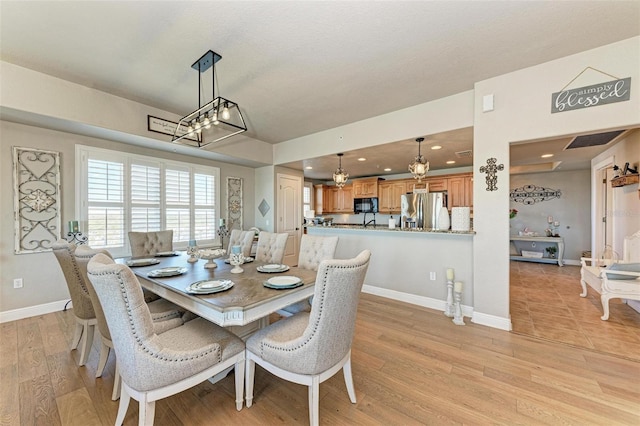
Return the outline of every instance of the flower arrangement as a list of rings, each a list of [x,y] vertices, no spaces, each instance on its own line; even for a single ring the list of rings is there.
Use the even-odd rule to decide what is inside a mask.
[[[510,209],[509,212],[509,218],[512,219],[516,217],[517,216],[518,210],[516,209]]]

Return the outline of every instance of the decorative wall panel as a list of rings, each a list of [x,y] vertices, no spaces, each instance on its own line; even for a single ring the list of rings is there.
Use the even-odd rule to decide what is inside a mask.
[[[13,147],[14,187],[15,254],[20,254],[50,251],[53,243],[61,237],[61,222],[60,211],[61,207],[60,190],[60,153],[20,147]]]
[[[227,177],[227,226],[228,230],[236,229],[243,230],[243,179],[236,177]]]

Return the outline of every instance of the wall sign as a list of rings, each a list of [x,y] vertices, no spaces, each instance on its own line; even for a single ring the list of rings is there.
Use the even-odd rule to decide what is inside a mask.
[[[631,77],[573,89],[563,90],[552,94],[552,98],[551,113],[557,113],[603,105],[626,101],[630,100],[631,81]]]
[[[561,197],[561,191],[553,189],[541,187],[533,185],[525,185],[525,186],[513,189],[510,192],[510,197],[511,201],[521,203],[528,205],[550,200]]]
[[[172,121],[159,118],[154,116],[148,115],[148,130],[154,132],[174,136],[177,123]],[[195,136],[189,136],[184,138],[194,141],[198,141]],[[181,125],[181,129],[185,134],[187,131],[187,126]]]

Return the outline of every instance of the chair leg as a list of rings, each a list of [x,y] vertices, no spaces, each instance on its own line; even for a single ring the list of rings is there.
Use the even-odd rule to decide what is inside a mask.
[[[244,386],[245,364],[245,359],[236,362],[234,371],[235,379],[236,403],[237,412],[238,411],[242,410],[244,399]]]
[[[81,344],[81,351],[80,355],[79,366],[84,366],[87,362],[93,341],[95,328],[95,324],[91,324],[85,323],[84,328]]]
[[[100,356],[98,364],[96,371],[96,377],[101,377],[107,362],[110,350],[109,346],[107,346],[102,340],[101,345]]]
[[[152,426],[154,422],[155,410],[155,401],[148,401],[146,393],[144,394],[139,403],[139,426]]]
[[[245,375],[246,402],[247,409],[252,406],[253,394],[254,382],[255,366],[255,362],[251,359],[247,358],[245,361],[246,374]]]
[[[73,350],[77,348],[81,339],[83,332],[84,328],[83,324],[79,323],[80,320],[76,318],[76,324],[70,348],[70,350]]]
[[[114,383],[112,393],[112,400],[115,401],[119,399],[120,398],[121,388],[121,377],[119,371],[118,363],[116,358],[115,370],[114,375]]]
[[[122,425],[128,408],[131,397],[128,393],[126,387],[122,386],[119,406],[117,416],[115,423],[115,426]]]
[[[309,402],[310,426],[319,426],[319,389],[320,379],[317,375],[312,377],[312,383],[309,387],[308,394]]]
[[[587,286],[584,280],[581,279],[580,282],[582,288],[582,292],[580,295],[580,297],[586,297],[587,295]]]
[[[346,362],[343,366],[343,371],[346,385],[349,397],[351,402],[355,404],[357,402],[356,397],[354,385],[352,376],[351,363],[350,355]]]
[[[603,308],[603,313],[605,313],[601,316],[601,320],[608,320],[609,318],[609,302],[610,298],[607,294],[602,294],[601,297],[601,301]]]

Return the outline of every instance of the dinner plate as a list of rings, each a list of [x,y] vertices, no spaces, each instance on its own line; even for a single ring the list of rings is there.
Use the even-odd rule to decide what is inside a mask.
[[[168,277],[180,275],[186,272],[188,268],[182,267],[173,266],[171,267],[167,267],[153,270],[147,274],[150,277]]]
[[[288,270],[289,270],[289,266],[281,264],[266,264],[268,265],[263,265],[256,267],[257,271],[267,273],[275,273],[284,272]]]
[[[265,287],[276,289],[288,289],[295,288],[304,284],[299,277],[291,276],[276,276],[278,277],[273,277],[267,280],[263,283]]]
[[[254,261],[254,258],[252,257],[245,257],[244,259],[244,263],[249,263]],[[228,264],[230,263],[230,259],[228,258],[223,261]]]
[[[178,252],[174,251],[167,251],[163,252],[159,252],[154,255],[158,257],[163,257],[178,256],[179,254]]]
[[[185,289],[187,293],[196,294],[210,294],[219,292],[227,290],[231,288],[234,284],[231,280],[204,280],[193,283]]]
[[[160,260],[159,260],[155,258],[144,258],[142,259],[132,259],[127,261],[126,264],[129,266],[145,266],[154,265],[160,263]]]

